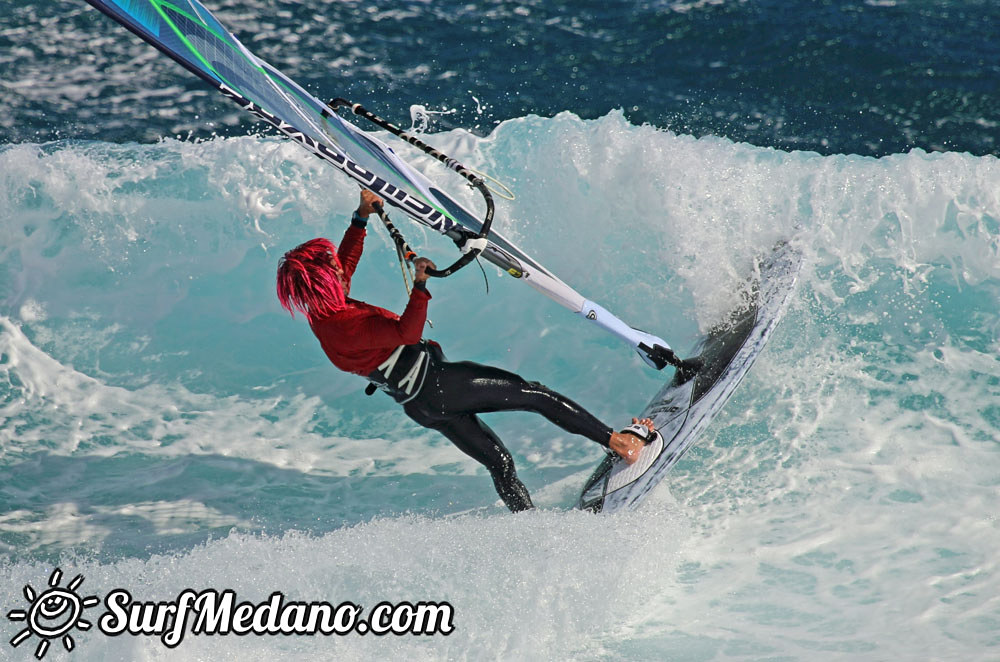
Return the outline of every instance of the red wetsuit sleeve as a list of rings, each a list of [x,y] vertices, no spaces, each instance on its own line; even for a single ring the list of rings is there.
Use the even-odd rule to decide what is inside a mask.
[[[342,240],[338,249],[337,255],[348,279],[352,277],[361,257],[363,251],[366,234],[364,227],[360,227],[352,223],[345,232]]]
[[[356,335],[351,338],[350,346],[354,350],[359,350],[379,348],[395,348],[401,345],[407,345],[420,342],[427,314],[427,303],[432,297],[426,289],[415,287],[412,291],[406,307],[402,315],[397,319],[380,316],[371,316],[359,323]]]

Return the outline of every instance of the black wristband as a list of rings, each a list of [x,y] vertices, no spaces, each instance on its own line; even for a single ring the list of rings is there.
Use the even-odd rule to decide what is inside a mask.
[[[366,228],[368,221],[369,216],[360,216],[356,210],[352,215],[351,224],[357,227],[362,228]]]
[[[418,289],[424,292],[427,292],[426,283],[426,281],[420,281],[414,283],[414,289]]]

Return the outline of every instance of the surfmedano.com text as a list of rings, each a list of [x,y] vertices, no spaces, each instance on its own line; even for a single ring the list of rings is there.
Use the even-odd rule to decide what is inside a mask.
[[[448,602],[389,603],[381,602],[374,606],[365,619],[363,607],[350,602],[333,605],[327,602],[308,602],[286,601],[282,593],[275,591],[265,603],[237,602],[235,591],[227,590],[221,592],[211,589],[197,593],[191,589],[183,590],[173,602],[135,602],[128,590],[116,589],[107,594],[104,601],[107,610],[99,619],[99,628],[104,634],[112,636],[123,634],[158,636],[166,647],[174,648],[182,642],[190,624],[190,633],[194,635],[323,635],[372,634],[419,635],[450,634],[454,628],[452,622],[454,611]]]

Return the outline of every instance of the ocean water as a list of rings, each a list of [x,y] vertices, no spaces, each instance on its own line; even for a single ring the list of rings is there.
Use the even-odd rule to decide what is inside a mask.
[[[231,590],[257,603],[279,590],[290,599],[356,603],[446,601],[456,610],[450,636],[189,636],[174,650],[155,637],[75,631],[71,653],[56,639],[45,660],[411,659],[416,660],[1000,660],[1000,360],[1000,166],[996,151],[999,8],[972,0],[560,2],[209,2],[249,46],[316,92],[350,95],[399,122],[425,129],[427,141],[511,186],[517,200],[499,203],[496,226],[582,293],[685,350],[733,305],[755,256],[790,237],[806,256],[802,277],[787,316],[743,384],[696,445],[636,513],[604,518],[569,510],[601,450],[528,414],[489,415],[540,509],[514,516],[499,505],[487,473],[437,435],[414,425],[388,399],[330,366],[302,319],[290,319],[273,297],[275,263],[286,249],[319,234],[338,241],[357,199],[357,187],[289,141],[269,135],[182,70],[82,3],[0,2],[0,654],[0,659],[30,660],[37,636],[14,648],[7,643],[24,627],[7,613],[28,607],[22,587],[44,588],[54,568],[83,577],[81,596],[126,588],[140,601],[172,601],[184,588]],[[430,336],[452,357],[501,365],[567,393],[609,423],[620,424],[644,406],[664,380],[622,345],[488,264],[431,284]],[[373,226],[352,294],[399,311],[406,297],[389,238]],[[442,263],[454,258],[450,245],[397,218],[411,244]],[[429,157],[411,161],[431,178],[452,181]]]

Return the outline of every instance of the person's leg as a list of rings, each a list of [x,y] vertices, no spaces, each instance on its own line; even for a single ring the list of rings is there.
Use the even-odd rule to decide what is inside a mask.
[[[436,420],[425,417],[418,408],[404,406],[404,411],[419,424],[438,431],[465,453],[486,467],[491,474],[497,493],[512,512],[519,512],[533,507],[528,491],[517,477],[513,459],[495,432],[474,415],[465,415],[443,420]]]
[[[433,366],[421,397],[431,411],[443,417],[507,411],[528,411],[540,414],[556,425],[569,432],[583,436],[607,447],[613,431],[577,403],[537,382],[529,382],[517,374],[493,367],[470,362],[440,363]]]
[[[516,475],[512,458],[497,435],[477,417],[477,413],[520,410],[537,412],[569,432],[582,435],[614,451],[630,463],[636,460],[644,442],[631,434],[616,433],[576,403],[536,382],[528,382],[518,375],[500,369],[469,362],[449,363],[433,355],[423,387],[417,396],[403,405],[404,411],[420,425],[439,431],[465,453],[485,466],[490,472],[498,493],[508,507],[515,512],[533,507],[529,494]]]

